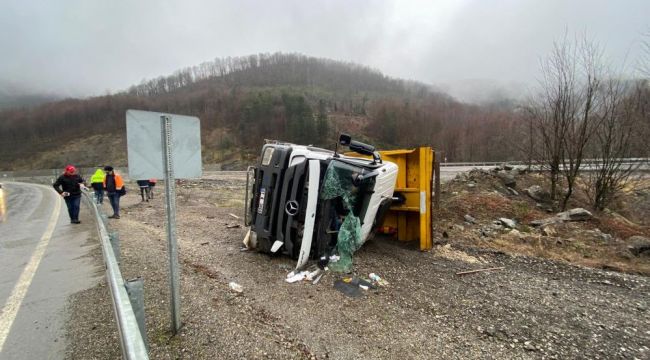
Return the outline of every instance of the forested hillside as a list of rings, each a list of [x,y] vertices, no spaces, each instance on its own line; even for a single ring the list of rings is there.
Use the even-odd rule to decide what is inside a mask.
[[[276,139],[331,147],[339,132],[346,131],[357,137],[374,143],[381,148],[407,147],[426,144],[445,151],[449,161],[505,160],[521,157],[510,139],[514,136],[510,130],[516,122],[516,112],[505,106],[479,106],[464,104],[421,83],[390,78],[375,70],[360,65],[293,54],[275,53],[220,59],[180,70],[171,75],[142,82],[121,93],[84,99],[68,99],[31,108],[14,109],[0,112],[0,167],[6,169],[38,167],[59,167],[66,163],[90,166],[107,163],[126,166],[125,125],[125,110],[139,109],[198,116],[201,120],[204,161],[208,163],[254,158],[265,139]]]

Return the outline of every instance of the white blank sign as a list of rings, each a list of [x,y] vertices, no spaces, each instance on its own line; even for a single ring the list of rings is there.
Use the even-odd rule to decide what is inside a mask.
[[[163,154],[161,120],[161,116],[167,116],[171,118],[173,176],[178,179],[199,178],[202,174],[200,121],[197,117],[136,110],[127,110],[126,115],[128,159],[129,177],[134,180],[155,178],[160,179],[164,178]]]

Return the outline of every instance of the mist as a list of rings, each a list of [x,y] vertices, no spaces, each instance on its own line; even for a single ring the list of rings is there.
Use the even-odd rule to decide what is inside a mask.
[[[83,97],[120,91],[140,82],[215,58],[260,53],[284,52],[356,62],[378,69],[387,75],[431,84],[465,101],[490,101],[493,97],[518,97],[536,83],[540,59],[549,53],[554,41],[562,40],[563,36],[585,36],[601,45],[609,62],[633,75],[635,61],[641,56],[642,42],[648,38],[650,2],[641,0],[623,1],[427,1],[250,1],[81,1],[9,1],[0,3],[0,89],[7,85],[24,92]]]

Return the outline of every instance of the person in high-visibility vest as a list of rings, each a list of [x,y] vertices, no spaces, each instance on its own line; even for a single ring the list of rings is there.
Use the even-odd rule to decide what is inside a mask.
[[[103,183],[105,189],[107,193],[111,206],[113,210],[113,215],[108,218],[116,219],[120,219],[119,210],[119,203],[120,197],[126,194],[126,189],[122,177],[114,172],[113,166],[104,166],[105,175]]]
[[[102,169],[98,168],[95,172],[91,177],[91,186],[94,190],[95,198],[97,204],[102,204],[104,195],[103,187],[103,183],[105,174]]]

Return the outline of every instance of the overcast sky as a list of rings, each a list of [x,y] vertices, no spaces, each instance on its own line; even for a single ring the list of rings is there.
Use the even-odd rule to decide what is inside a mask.
[[[124,89],[133,84],[217,57],[238,56],[264,52],[297,52],[313,56],[351,61],[371,66],[390,76],[412,79],[458,91],[469,84],[496,82],[504,85],[523,86],[534,83],[538,73],[539,58],[548,54],[554,40],[562,39],[564,34],[585,33],[604,47],[609,58],[616,64],[633,63],[639,55],[644,33],[650,30],[650,0],[529,0],[431,0],[427,1],[313,0],[277,1],[263,0],[204,1],[46,0],[0,0],[0,82],[34,91],[79,96],[95,95]]]

